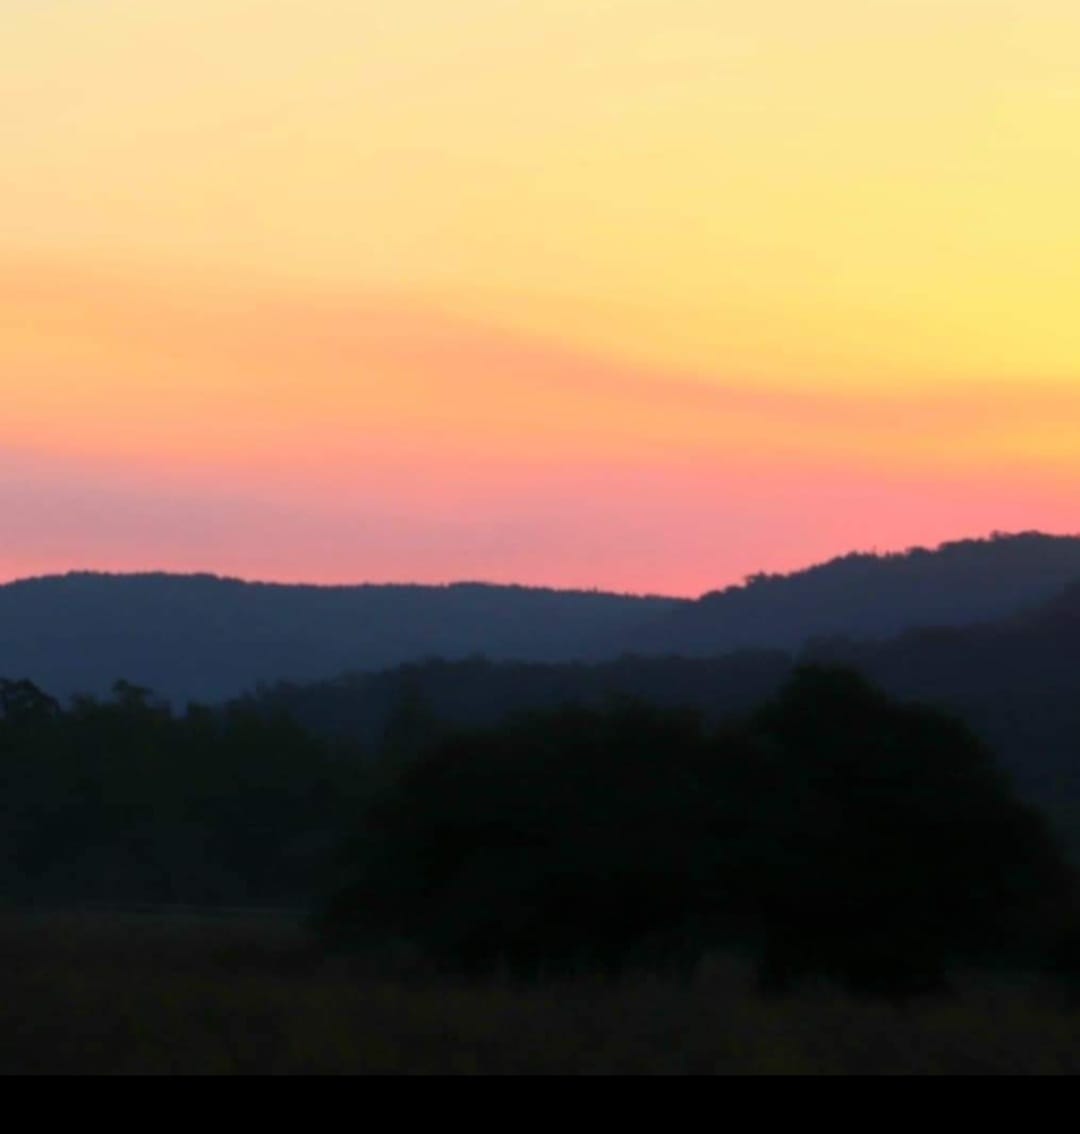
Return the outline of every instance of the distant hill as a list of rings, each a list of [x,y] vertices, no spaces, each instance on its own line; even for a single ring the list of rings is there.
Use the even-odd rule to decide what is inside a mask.
[[[797,649],[812,638],[839,634],[860,638],[888,637],[918,626],[957,626],[997,619],[1049,599],[1080,577],[1080,538],[1026,533],[947,543],[934,550],[919,548],[896,554],[852,554],[790,575],[757,575],[742,585],[705,595],[697,601],[666,610],[628,644],[637,652],[708,656],[743,647]]]
[[[106,692],[118,677],[148,686],[173,702],[226,700],[267,681],[316,682],[347,672],[378,671],[427,658],[462,659],[476,655],[531,663],[598,662],[626,655],[714,657],[739,649],[798,650],[814,637],[886,638],[918,626],[960,626],[995,620],[1051,599],[1080,576],[1080,538],[1030,534],[954,543],[892,555],[854,554],[788,576],[756,576],[743,585],[690,600],[488,585],[315,587],[249,583],[209,576],[73,574],[0,585],[0,676],[30,679],[59,696]]]
[[[0,676],[26,677],[59,696],[106,692],[117,678],[127,678],[173,700],[224,700],[267,680],[316,681],[349,670],[372,670],[426,657],[462,658],[481,653],[491,657],[546,661],[609,657],[613,646],[644,621],[671,610],[681,600],[487,585],[318,587],[249,583],[209,576],[77,574],[18,582],[0,587]]]
[[[371,751],[411,733],[498,725],[510,714],[573,703],[600,708],[619,700],[638,699],[663,707],[694,706],[714,721],[746,712],[774,694],[791,672],[793,656],[781,651],[742,651],[710,659],[630,656],[594,663],[495,662],[481,657],[457,661],[431,660],[368,674],[347,674],[328,682],[275,684],[243,700],[271,715],[282,711],[310,730],[326,736],[358,741]]]

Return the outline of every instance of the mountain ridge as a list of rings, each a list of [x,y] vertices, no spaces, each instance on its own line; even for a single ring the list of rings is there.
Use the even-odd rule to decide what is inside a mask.
[[[854,552],[787,575],[753,575],[742,584],[705,594],[697,600],[464,581],[442,584],[300,584],[250,581],[205,573],[180,575],[159,571],[119,574],[81,570],[0,584],[0,675],[27,678],[61,696],[106,692],[119,677],[152,687],[168,700],[224,701],[265,682],[328,680],[344,672],[381,670],[431,657],[459,659],[475,656],[543,663],[603,661],[624,655],[712,657],[740,649],[798,650],[819,637],[885,638],[914,627],[972,625],[1009,616],[1057,597],[1070,583],[1080,587],[1080,538],[1031,532],[964,540],[888,554]]]
[[[129,571],[113,571],[89,569],[72,569],[67,571],[17,577],[0,583],[0,589],[27,587],[64,581],[95,580],[117,581],[180,580],[256,589],[299,592],[416,591],[436,592],[482,590],[580,596],[600,596],[605,598],[654,600],[673,603],[694,602],[693,598],[658,593],[610,590],[599,587],[559,587],[541,584],[505,583],[480,579],[463,579],[432,583],[397,581],[332,583],[248,578],[209,571],[170,571],[163,569],[148,569]]]
[[[693,603],[677,609],[642,633],[633,644],[641,651],[703,656],[740,648],[796,649],[819,635],[846,634],[859,637],[892,637],[913,626],[970,624],[1003,617],[1054,597],[1061,589],[1080,580],[1080,536],[1025,532],[945,542],[932,549],[920,546],[889,553],[852,552],[793,573],[752,575],[742,584],[707,593]]]

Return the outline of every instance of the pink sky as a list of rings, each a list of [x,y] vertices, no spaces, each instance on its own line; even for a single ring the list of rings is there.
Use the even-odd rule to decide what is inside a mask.
[[[496,581],[696,595],[760,570],[794,569],[854,549],[893,549],[1009,530],[1080,531],[1080,70],[1080,9],[1074,0],[874,0],[765,0],[740,6],[691,0],[397,1],[392,4],[242,0],[97,0],[92,4],[9,4],[0,20],[0,103],[6,113],[0,207],[0,579],[73,569],[212,571],[252,578],[322,581]]]

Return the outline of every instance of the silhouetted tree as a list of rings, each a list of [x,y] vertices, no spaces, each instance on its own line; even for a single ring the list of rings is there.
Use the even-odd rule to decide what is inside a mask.
[[[369,816],[366,841],[358,845],[357,881],[336,898],[326,922],[334,932],[389,933],[412,939],[446,965],[476,971],[505,964],[522,973],[620,965],[651,956],[654,960],[681,950],[702,918],[710,885],[710,796],[707,781],[716,759],[696,715],[632,705],[606,711],[572,708],[522,717],[500,730],[450,737],[407,769],[394,790]]]
[[[303,902],[321,890],[326,851],[345,835],[366,783],[369,758],[355,748],[316,738],[288,718],[239,706],[223,712],[193,706],[185,716],[176,716],[147,689],[118,681],[111,701],[80,696],[66,710],[27,681],[0,681],[0,895],[15,901],[207,902],[250,903]]]
[[[854,991],[899,995],[942,988],[950,959],[977,956],[1007,947],[1022,919],[1068,889],[1069,874],[1039,815],[1015,801],[1009,786],[978,739],[958,721],[931,709],[894,702],[851,671],[805,666],[778,697],[755,716],[754,727],[772,749],[777,770],[763,813],[766,822],[749,865],[763,939],[762,982],[779,990],[814,972],[836,977]]]
[[[1069,874],[1038,816],[1017,803],[983,746],[963,725],[935,711],[895,703],[851,672],[807,668],[745,725],[709,733],[695,714],[628,704],[609,710],[570,708],[519,718],[499,729],[450,737],[411,763],[373,811],[356,846],[355,880],[332,901],[323,923],[332,934],[405,937],[446,966],[477,972],[505,965],[521,973],[690,960],[712,946],[739,941],[758,944],[762,985],[782,990],[815,973],[838,979],[853,991],[901,997],[942,987],[950,960],[1012,947],[1020,918],[1063,893]]]
[[[30,681],[0,679],[0,718],[11,725],[18,726],[56,718],[61,710],[58,702],[43,692]]]

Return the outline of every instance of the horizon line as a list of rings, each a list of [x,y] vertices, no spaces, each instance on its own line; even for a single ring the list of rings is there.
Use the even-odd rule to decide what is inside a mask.
[[[388,580],[383,581],[315,582],[309,580],[260,578],[218,573],[212,570],[172,570],[164,568],[146,568],[130,570],[113,570],[97,568],[71,568],[67,570],[0,579],[0,588],[78,577],[133,579],[160,577],[178,579],[204,579],[247,586],[324,590],[386,589],[444,589],[477,587],[679,602],[692,602],[709,595],[745,588],[760,578],[790,578],[848,558],[859,557],[885,559],[904,556],[919,552],[934,553],[966,543],[991,543],[1030,538],[1057,540],[1080,539],[1080,532],[1051,532],[1037,529],[1011,531],[993,530],[983,535],[963,536],[945,540],[935,545],[914,544],[901,548],[883,550],[877,547],[849,550],[787,571],[775,572],[764,571],[748,573],[741,580],[692,594],[683,595],[648,591],[614,590],[599,586],[557,586],[540,583],[525,583],[463,578],[431,582]]]

